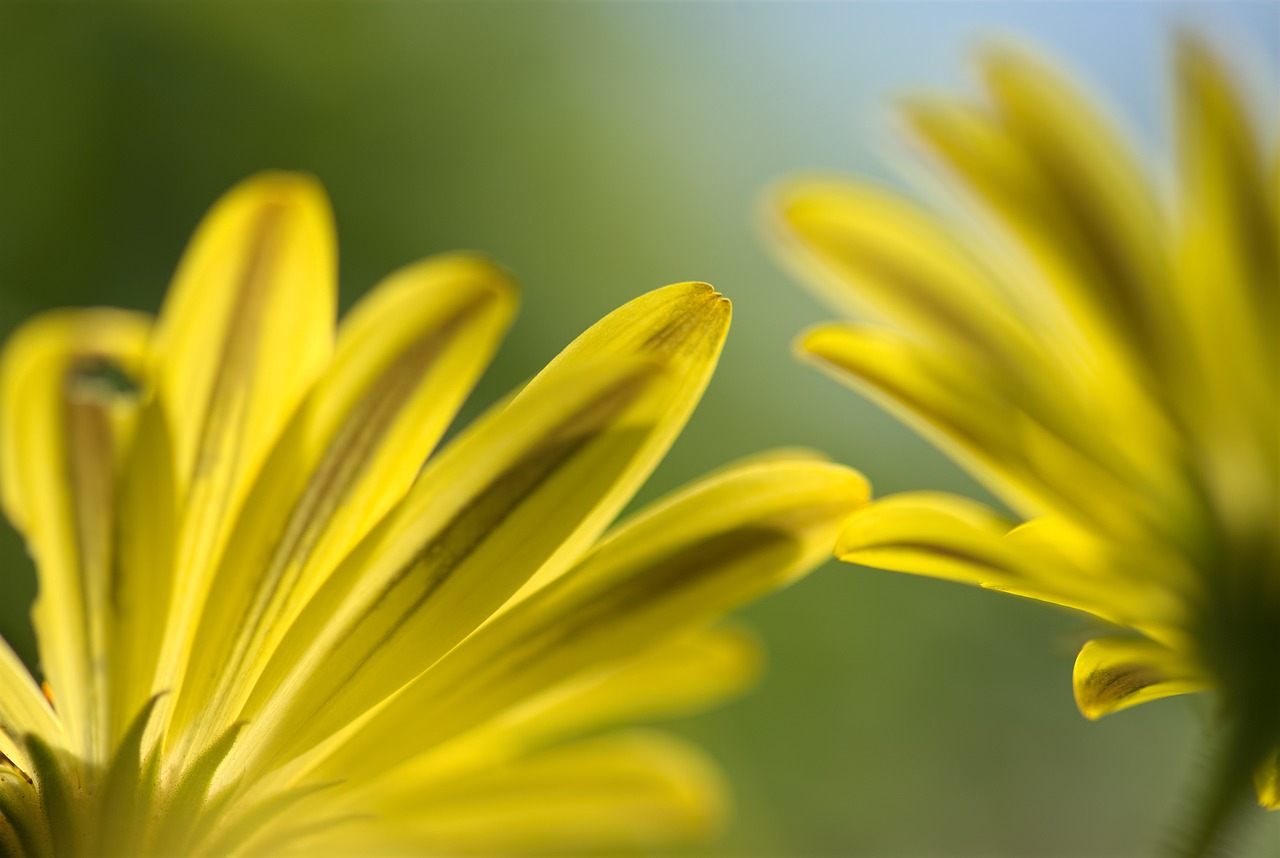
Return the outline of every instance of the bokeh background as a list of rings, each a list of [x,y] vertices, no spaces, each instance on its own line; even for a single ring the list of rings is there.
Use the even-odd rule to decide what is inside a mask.
[[[344,307],[391,269],[434,251],[469,247],[494,257],[520,276],[525,305],[516,328],[469,408],[471,414],[532,373],[596,318],[634,295],[674,280],[707,279],[735,300],[735,324],[719,371],[693,422],[644,493],[646,499],[730,458],[776,444],[813,445],[865,471],[880,493],[931,486],[986,498],[975,484],[900,424],[791,358],[792,337],[827,314],[776,267],[759,236],[761,193],[781,175],[819,167],[858,172],[905,184],[905,152],[892,133],[891,98],[914,88],[972,89],[967,56],[987,36],[1029,39],[1079,69],[1124,117],[1155,170],[1167,162],[1169,40],[1176,26],[1195,26],[1227,50],[1261,110],[1280,105],[1280,3],[1076,3],[363,3],[5,5],[0,11],[0,335],[45,307],[102,303],[154,310],[194,222],[218,194],[242,177],[268,166],[311,171],[326,183],[337,211]],[[772,665],[760,689],[722,710],[674,724],[721,760],[737,790],[738,814],[722,842],[692,854],[726,856],[1139,856],[1176,834],[1189,783],[1206,764],[1200,742],[1213,713],[1206,705],[1169,700],[1090,725],[1076,714],[1068,681],[1074,652],[1091,630],[1080,618],[959,586],[831,564],[804,582],[743,613],[768,641]],[[35,582],[17,537],[0,529],[0,633],[33,658],[27,612]],[[1280,819],[1257,823],[1239,854],[1280,854]]]

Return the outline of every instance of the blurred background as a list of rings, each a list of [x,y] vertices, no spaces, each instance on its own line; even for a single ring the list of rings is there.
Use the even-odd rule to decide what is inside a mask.
[[[213,199],[237,180],[268,166],[314,172],[328,187],[337,214],[344,307],[395,267],[437,250],[478,249],[513,269],[522,283],[525,309],[468,411],[471,415],[536,370],[584,327],[633,296],[674,280],[708,280],[735,300],[735,323],[719,372],[692,423],[640,499],[645,500],[729,459],[772,445],[818,447],[867,473],[879,493],[937,487],[988,499],[972,481],[895,420],[791,358],[791,339],[828,314],[774,265],[759,235],[761,195],[781,175],[818,168],[857,172],[904,184],[905,153],[892,134],[891,98],[912,88],[972,89],[967,56],[990,35],[1027,39],[1074,66],[1117,110],[1157,171],[1167,160],[1169,37],[1176,26],[1194,25],[1227,51],[1260,109],[1280,106],[1280,3],[1063,3],[369,3],[5,5],[0,12],[0,336],[43,308],[99,303],[154,310],[191,228]],[[939,582],[833,564],[744,613],[768,642],[770,673],[757,691],[721,710],[674,724],[720,759],[737,791],[738,812],[722,843],[692,853],[711,856],[1134,856],[1177,834],[1178,811],[1189,811],[1188,781],[1205,765],[1201,741],[1213,713],[1196,702],[1166,701],[1089,724],[1076,713],[1069,684],[1073,656],[1091,629],[1083,620],[1041,606]],[[35,657],[27,617],[34,576],[18,540],[6,524],[0,532],[0,631],[29,659]],[[1280,854],[1280,817],[1257,823],[1239,854]]]

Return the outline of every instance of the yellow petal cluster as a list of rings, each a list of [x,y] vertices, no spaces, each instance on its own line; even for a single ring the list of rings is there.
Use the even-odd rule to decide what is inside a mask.
[[[1004,45],[981,55],[982,101],[935,95],[905,102],[905,124],[948,190],[946,214],[869,182],[830,177],[789,182],[776,201],[775,230],[787,262],[839,310],[870,320],[826,325],[805,335],[799,350],[819,366],[880,401],[954,456],[1013,511],[1013,518],[966,500],[927,492],[885,498],[854,514],[837,551],[847,561],[976,584],[1088,612],[1106,631],[1081,651],[1073,675],[1079,708],[1089,718],[1164,696],[1215,688],[1240,734],[1236,763],[1257,767],[1262,804],[1277,807],[1276,770],[1263,757],[1280,743],[1280,223],[1280,152],[1272,152],[1220,61],[1196,39],[1185,36],[1176,51],[1176,180],[1171,187],[1132,150],[1110,122],[1066,77],[1026,50]]]
[[[109,309],[64,310],[39,317],[16,332],[0,358],[0,500],[37,564],[40,591],[34,617],[45,689],[0,641],[0,853],[17,856],[369,854],[503,854],[648,846],[707,835],[725,812],[720,774],[697,748],[663,733],[602,728],[700,709],[752,683],[760,660],[752,636],[717,619],[731,608],[800,577],[828,556],[841,522],[868,498],[863,478],[805,452],[763,456],[731,466],[614,524],[679,433],[708,383],[729,326],[730,304],[704,283],[670,285],[627,304],[587,331],[528,383],[436,449],[513,318],[517,299],[505,272],[464,253],[428,259],[392,274],[335,327],[336,277],[332,218],[323,192],[311,178],[272,172],[242,183],[213,207],[185,254],[159,318]]]

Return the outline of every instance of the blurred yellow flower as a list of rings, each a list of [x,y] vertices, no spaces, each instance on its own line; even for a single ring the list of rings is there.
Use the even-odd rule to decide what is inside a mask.
[[[847,561],[972,583],[1086,611],[1110,625],[1079,654],[1073,678],[1080,710],[1091,719],[1157,697],[1216,688],[1235,727],[1233,749],[1224,753],[1224,779],[1242,793],[1253,768],[1262,804],[1278,806],[1276,771],[1259,763],[1280,740],[1280,255],[1278,245],[1280,158],[1267,159],[1243,102],[1214,55],[1190,38],[1177,51],[1177,191],[1152,180],[1108,123],[1065,78],[1019,48],[1003,47],[984,53],[980,68],[989,100],[982,106],[943,96],[914,99],[903,105],[907,125],[952,185],[961,217],[944,218],[871,183],[818,178],[789,183],[777,200],[776,227],[788,261],[838,307],[878,315],[877,324],[831,324],[807,333],[799,349],[821,366],[887,405],[954,456],[1026,522],[1018,526],[975,502],[930,492],[886,497],[855,514],[837,549]],[[1225,815],[1226,797],[1209,817]]]
[[[704,284],[675,284],[632,301],[591,328],[528,384],[430,455],[498,344],[516,307],[512,284],[494,265],[464,254],[430,259],[394,274],[335,327],[334,231],[323,191],[307,178],[270,173],[244,183],[216,205],[189,247],[159,319],[108,309],[63,310],[36,319],[15,333],[0,362],[0,486],[4,508],[36,559],[41,593],[34,614],[46,694],[0,641],[0,851],[13,856],[301,854],[465,854],[643,846],[705,835],[715,827],[724,799],[717,771],[698,750],[672,737],[640,731],[572,738],[622,721],[690,711],[728,696],[752,681],[758,658],[750,636],[712,621],[728,609],[798,577],[830,554],[840,522],[868,496],[861,476],[802,452],[767,454],[725,469],[605,531],[677,437],[709,379],[729,325],[729,303]]]

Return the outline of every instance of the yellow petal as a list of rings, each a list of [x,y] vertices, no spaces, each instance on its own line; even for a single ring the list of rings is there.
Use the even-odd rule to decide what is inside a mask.
[[[533,735],[540,741],[628,721],[641,721],[692,714],[710,707],[744,691],[759,678],[763,656],[755,636],[734,625],[716,625],[661,644],[614,668],[576,679],[499,718],[499,728],[505,733],[525,733],[525,742]]]
[[[359,801],[372,801],[405,778],[421,783],[455,778],[573,736],[618,724],[684,715],[703,710],[743,691],[759,677],[762,655],[754,636],[735,626],[719,625],[663,642],[625,662],[575,676],[535,696],[524,703],[397,768],[388,779],[374,777],[366,789],[358,788]],[[331,799],[338,807],[352,799],[342,794]]]
[[[803,355],[819,359],[818,365],[840,381],[864,393],[936,444],[951,451],[961,463],[982,477],[987,477],[1005,501],[1026,514],[1035,514],[1045,503],[1044,492],[1020,460],[1012,407],[998,391],[912,340],[889,331],[849,324],[826,324],[810,330],[797,345]]]
[[[593,360],[628,358],[637,353],[660,361],[666,366],[667,388],[652,407],[652,428],[608,493],[604,495],[571,536],[517,594],[517,599],[528,595],[563,574],[610,525],[665,456],[697,405],[718,361],[731,319],[731,303],[705,283],[692,282],[672,285],[633,300],[604,318],[569,345],[518,396],[535,396],[539,386],[553,379],[558,369]]]
[[[57,747],[65,743],[62,728],[44,696],[22,662],[4,640],[0,638],[0,754],[10,759],[28,774],[32,771],[20,738],[29,732],[41,735]]]
[[[1269,755],[1267,760],[1257,771],[1255,775],[1255,785],[1260,806],[1269,810],[1280,810],[1280,751],[1276,751]]]
[[[1077,658],[1073,672],[1073,681],[1078,708],[1087,718],[1094,719],[1137,704],[1174,695],[1199,692],[1212,687],[1200,671],[1182,656],[1156,642],[1139,638],[1112,638],[1089,641],[1082,649]]]
[[[1052,231],[1076,271],[1075,286],[1088,292],[1088,298],[1151,359],[1167,361],[1182,343],[1168,310],[1167,289],[1171,268],[1163,247],[1166,229],[1138,163],[1107,123],[1067,79],[1032,54],[1006,46],[989,50],[982,57],[982,72],[1004,132],[1036,167],[1046,192],[1045,210],[1029,212],[1030,220],[1019,226],[1026,231],[1034,230],[1033,222],[1053,226]]]
[[[728,304],[704,284],[680,284],[648,294],[608,316],[572,344],[500,412],[462,436],[429,465],[406,499],[317,592],[285,639],[243,713],[254,721],[240,747],[255,754],[268,732],[275,734],[269,756],[279,761],[319,741],[403,685],[481,623],[536,571],[575,558],[629,497],[665,451],[704,388],[728,329]],[[289,716],[283,720],[253,718],[280,684],[297,691],[287,696]]]
[[[269,172],[240,184],[221,199],[202,222],[183,257],[158,322],[152,357],[157,396],[165,410],[171,431],[181,515],[174,567],[183,571],[174,584],[168,629],[160,656],[158,684],[176,691],[200,609],[232,522],[253,479],[298,404],[331,357],[336,294],[333,227],[324,193],[311,178]]]
[[[109,602],[114,568],[114,497],[120,451],[126,447],[127,422],[114,419],[113,410],[134,408],[132,393],[118,389],[111,373],[135,373],[145,352],[150,323],[142,316],[117,311],[89,310],[47,314],[23,326],[6,347],[0,369],[0,390],[3,396],[3,451],[6,510],[24,532],[30,552],[36,558],[40,593],[33,615],[43,666],[55,693],[70,748],[87,759],[103,761],[107,753],[108,695],[106,670]]]
[[[30,453],[31,444],[40,440],[27,437],[30,412],[38,400],[32,376],[54,360],[95,370],[99,366],[108,370],[116,369],[134,377],[140,372],[150,324],[145,315],[114,309],[53,310],[24,324],[8,340],[0,357],[0,503],[6,516],[20,532],[27,532],[33,493],[38,495],[42,471],[49,465]]]
[[[1007,539],[1014,525],[981,504],[959,497],[929,492],[909,492],[877,500],[851,516],[836,545],[836,556],[847,562],[972,584],[1083,611],[1108,619],[1113,616],[1112,602],[1130,595],[1130,590],[1110,581],[1103,585],[1078,574],[1078,570],[1064,563],[1058,552],[1034,550],[1030,542]]]
[[[629,655],[803,575],[827,557],[841,521],[867,500],[868,488],[862,477],[842,467],[810,461],[749,466],[687,489],[630,519],[559,580],[518,603],[461,643],[372,717],[325,762],[318,777],[380,772],[498,715],[569,678],[625,660]],[[394,751],[381,739],[386,735],[413,736]],[[418,715],[426,705],[435,713],[427,724]]]
[[[1046,410],[1024,399],[997,380],[907,336],[857,325],[828,323],[809,331],[798,345],[803,354],[817,358],[820,367],[869,396],[955,458],[1011,506],[1029,518],[1049,510],[1063,512],[1114,531],[1133,530],[1135,517],[1147,506],[1139,464],[1113,445],[1114,434],[1099,432],[1101,420],[1082,421],[1079,409],[1067,414],[1058,407]]]
[[[171,689],[157,684],[156,666],[168,620],[175,577],[174,567],[178,504],[171,435],[160,401],[153,399],[142,407],[118,483],[117,508],[116,565],[112,603],[111,648],[109,655],[112,745],[123,739],[134,718],[154,694]],[[149,750],[160,734],[153,718],[153,731],[145,744]]]
[[[1276,242],[1278,206],[1276,181],[1270,183],[1259,132],[1253,125],[1226,68],[1202,43],[1186,34],[1178,42],[1178,138],[1182,146],[1180,166],[1187,228],[1216,274],[1215,302],[1225,302],[1232,336],[1255,325],[1274,332],[1280,324],[1280,298],[1274,285],[1280,274],[1280,249]]]
[[[1014,525],[982,504],[955,496],[929,492],[911,492],[891,496],[871,503],[853,515],[840,535],[835,551],[837,557],[847,562],[980,585],[1022,582],[1019,557],[1002,539]]]
[[[1260,141],[1222,64],[1194,38],[1183,37],[1178,49],[1180,170],[1183,187],[1181,237],[1177,294],[1187,330],[1185,375],[1170,393],[1203,453],[1201,467],[1209,501],[1239,544],[1276,540],[1275,510],[1280,507],[1280,444],[1276,443],[1277,415],[1280,411],[1280,268],[1280,193],[1275,182],[1270,183]]]
[[[172,729],[179,734],[201,721],[190,741],[197,747],[211,740],[234,720],[270,654],[305,603],[351,548],[405,495],[424,462],[497,347],[516,309],[513,286],[503,272],[480,258],[459,254],[424,261],[392,275],[353,310],[340,327],[335,359],[277,445],[248,498],[211,588]]]
[[[928,339],[936,339],[969,358],[1009,372],[1019,372],[1035,349],[1009,308],[1002,289],[988,270],[931,216],[888,191],[851,181],[817,180],[792,182],[782,193],[778,205],[784,242],[808,275],[805,280],[825,284],[837,309],[847,313],[869,305],[874,311]]]
[[[375,809],[384,825],[353,825],[349,831],[327,832],[310,847],[323,843],[325,847],[383,854],[524,854],[613,853],[707,839],[721,827],[726,813],[727,792],[717,768],[700,750],[681,740],[660,734],[635,731],[607,736],[554,749],[433,788],[405,781],[396,797],[387,799]]]

